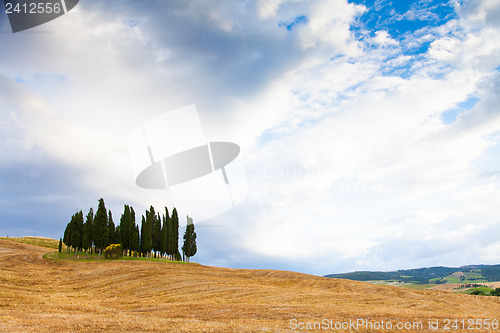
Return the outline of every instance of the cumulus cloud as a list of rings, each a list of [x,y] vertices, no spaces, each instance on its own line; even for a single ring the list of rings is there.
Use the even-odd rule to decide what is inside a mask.
[[[82,2],[72,12],[37,29],[43,33],[1,34],[0,79],[1,176],[4,186],[2,197],[28,198],[48,210],[63,204],[68,218],[75,209],[85,209],[103,195],[117,217],[124,202],[134,205],[139,213],[151,203],[159,209],[169,201],[165,193],[137,189],[128,158],[127,134],[147,119],[185,105],[196,104],[208,139],[236,142],[242,147],[250,186],[247,201],[231,211],[200,225],[200,260],[208,264],[296,269],[319,274],[358,269],[388,269],[441,264],[464,264],[495,260],[492,252],[499,243],[486,235],[499,228],[495,204],[499,198],[497,145],[500,122],[498,109],[500,52],[496,1],[465,2],[455,5],[456,16],[442,23],[433,16],[436,8],[413,7],[407,14],[435,23],[400,35],[378,24],[374,29],[359,22],[372,9],[345,1],[258,1],[252,2],[150,2],[142,4],[120,2]],[[63,218],[51,223],[52,236],[57,238],[67,221]],[[26,178],[27,170],[54,175],[44,181],[34,176]],[[474,97],[479,102],[463,110],[460,106]],[[20,219],[12,209],[3,219]],[[31,181],[38,185],[38,191],[26,190]],[[456,114],[452,121],[443,121],[449,111]],[[37,224],[23,223],[35,233]],[[28,214],[22,221],[38,218]]]

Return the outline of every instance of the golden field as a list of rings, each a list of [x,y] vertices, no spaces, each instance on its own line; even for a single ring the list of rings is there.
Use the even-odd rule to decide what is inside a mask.
[[[430,332],[427,322],[439,320],[439,329],[432,332],[472,332],[459,326],[448,330],[443,329],[447,320],[460,320],[479,319],[500,320],[500,297],[473,296],[433,290],[411,290],[397,287],[318,277],[299,273],[269,270],[250,270],[210,267],[199,265],[141,261],[98,261],[88,262],[43,260],[43,255],[52,249],[0,239],[0,332],[297,332]],[[371,323],[372,327],[347,327],[335,329],[333,325],[359,320]],[[315,330],[299,329],[298,325],[318,323],[325,319],[332,325]],[[423,326],[412,329],[398,329],[394,326],[399,323],[421,322]],[[475,323],[473,332],[500,332],[500,329],[479,329]],[[392,329],[379,326],[382,321],[394,325]]]

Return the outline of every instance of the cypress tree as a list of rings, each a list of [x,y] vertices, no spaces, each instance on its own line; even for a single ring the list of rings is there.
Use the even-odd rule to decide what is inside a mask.
[[[157,253],[162,251],[161,250],[161,218],[159,214],[155,214],[153,209],[153,211],[149,213],[152,215],[152,247],[154,251],[154,257],[156,258]]]
[[[141,233],[143,233],[143,237],[141,239],[142,242],[141,245],[146,256],[149,257],[150,253],[152,250],[153,242],[152,235],[152,231],[154,220],[156,215],[153,206],[151,206],[149,211],[146,211],[145,215],[146,215],[145,219],[143,220],[144,222],[144,231],[143,231],[141,226]]]
[[[107,211],[102,197],[99,201],[98,208],[95,215],[94,220],[94,241],[95,245],[99,250],[99,257],[102,253],[102,250],[107,246],[108,242],[108,222]]]
[[[186,257],[186,261],[189,262],[191,257],[195,255],[197,251],[196,238],[196,234],[194,230],[194,226],[192,218],[191,219],[188,215],[187,218],[187,222],[186,229],[183,239],[184,237],[184,244],[182,248],[183,253]]]
[[[168,233],[168,224],[167,219],[169,220],[170,219],[167,207],[165,207],[165,215],[162,216],[162,225],[160,239],[160,251],[162,255],[163,256],[166,252],[167,254]]]
[[[131,250],[131,242],[133,230],[134,225],[133,227],[132,225],[130,208],[128,205],[124,205],[124,211],[120,219],[120,223],[121,243],[123,248],[126,252]]]
[[[136,236],[135,232],[138,231],[138,226],[136,223],[136,217],[135,212],[132,206],[130,206],[130,226],[131,230],[130,237],[130,243],[131,249],[135,251],[139,251],[139,243],[140,245],[139,238],[139,231]],[[134,247],[136,240],[137,242],[137,246],[135,249]]]
[[[133,250],[135,253],[136,256],[140,248],[140,240],[139,242],[140,237],[139,228],[134,222],[134,232],[133,230],[130,246],[132,251]]]
[[[195,231],[195,227],[193,222],[191,225],[192,228],[191,229],[192,234],[191,239],[191,246],[189,254],[189,258],[194,256],[197,252],[197,245],[196,241],[197,235]]]
[[[62,238],[60,238],[58,248],[58,252],[61,253],[62,249]]]
[[[173,254],[172,260],[175,260],[178,255],[180,255],[178,247],[179,239],[179,223],[177,211],[175,207],[174,208],[172,214],[171,220],[172,230],[172,256]]]
[[[140,245],[142,254],[145,256],[149,257],[150,252],[152,249],[152,219],[151,215],[149,211],[146,211],[146,217],[142,216],[141,229],[141,243]]]
[[[173,232],[172,219],[169,215],[167,208],[166,209],[166,214],[165,218],[166,226],[165,225],[166,230],[166,232],[165,230],[167,240],[166,241],[166,252],[169,258],[172,259],[174,255],[173,236]]]
[[[80,210],[77,215],[77,221],[76,219],[77,224],[78,236],[77,240],[77,245],[78,251],[82,251],[83,247],[83,233],[84,217],[83,212],[84,211]]]
[[[93,220],[94,216],[92,207],[91,209],[90,207],[88,214],[86,216],[86,220],[83,226],[82,244],[83,250],[87,251],[92,248],[92,244],[93,240],[92,238],[93,232]]]
[[[73,215],[70,224],[72,224],[71,228],[70,239],[70,243],[72,247],[73,247],[75,251],[75,256],[82,247],[82,243],[83,225],[83,213],[84,212],[80,211]]]
[[[71,229],[73,225],[71,222],[69,222],[66,227],[64,232],[63,241],[67,248],[68,252],[70,251],[71,243],[70,239],[71,233],[72,232]],[[72,219],[73,221],[73,216]]]
[[[121,231],[120,226],[117,226],[115,229],[115,233],[114,237],[113,244],[120,244],[121,246]],[[123,251],[123,246],[122,249]],[[123,253],[122,254],[123,256]]]
[[[116,244],[120,243],[118,231],[116,227],[115,226],[112,216],[112,212],[110,211],[108,211],[108,242],[106,246],[110,245],[111,244]]]
[[[134,207],[130,206],[130,224],[132,231],[130,235],[131,239],[130,240],[130,245],[134,250],[133,245],[134,243],[136,238],[135,231],[137,231],[139,230],[139,226],[135,223],[135,214]],[[139,242],[139,232],[137,235],[137,244],[141,244]],[[135,250],[135,251],[139,251],[139,245],[137,245],[137,247]]]
[[[144,243],[145,245],[145,239],[146,223],[144,215],[142,215],[141,220],[140,239],[140,248],[141,256],[143,256],[145,252]]]

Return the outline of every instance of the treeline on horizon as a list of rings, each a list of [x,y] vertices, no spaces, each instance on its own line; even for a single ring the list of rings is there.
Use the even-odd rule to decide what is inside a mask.
[[[496,281],[500,281],[500,265],[473,265],[475,266],[453,267],[433,267],[393,271],[384,272],[380,271],[361,271],[346,273],[325,275],[325,277],[336,278],[341,278],[360,281],[393,280],[406,283],[428,284],[429,283],[444,283],[447,281],[440,280],[456,272],[465,271],[480,270],[483,279],[485,279],[490,282]]]
[[[188,261],[197,253],[196,234],[192,218],[187,215],[187,222],[182,249],[182,258],[179,249],[179,221],[176,207],[170,216],[166,206],[164,214],[157,213],[152,205],[142,216],[141,229],[136,223],[136,215],[132,206],[124,205],[124,210],[121,216],[119,225],[115,227],[112,212],[107,210],[103,199],[101,198],[98,203],[96,214],[91,207],[85,218],[82,209],[73,215],[64,232],[64,236],[61,240],[67,247],[69,252],[72,248],[76,255],[79,251],[92,252],[101,254],[105,248],[112,244],[120,244],[125,255],[134,256],[161,258],[165,257],[171,260]]]

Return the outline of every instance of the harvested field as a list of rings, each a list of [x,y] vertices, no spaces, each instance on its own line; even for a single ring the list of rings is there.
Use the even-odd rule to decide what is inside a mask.
[[[437,285],[429,289],[443,291],[453,292],[454,291],[462,285],[464,285],[464,283],[457,283],[453,284],[445,284]],[[493,289],[495,288],[499,288],[500,286],[500,282],[498,281],[494,281],[496,282],[483,282],[479,283],[479,284],[487,286]]]
[[[441,329],[445,319],[500,319],[500,297],[473,296],[428,290],[419,291],[352,281],[326,278],[291,272],[267,270],[243,270],[181,264],[142,261],[68,262],[46,260],[41,257],[51,249],[4,240],[0,240],[0,332],[293,332],[289,321],[296,319],[296,323],[319,322],[324,318],[339,323],[364,319],[372,323],[381,322],[403,323],[422,322],[424,329],[367,329],[363,327],[335,330],[316,330],[324,332],[426,332],[429,319],[440,321]],[[482,329],[475,332],[496,332],[500,331]],[[458,329],[453,332],[471,331]]]

